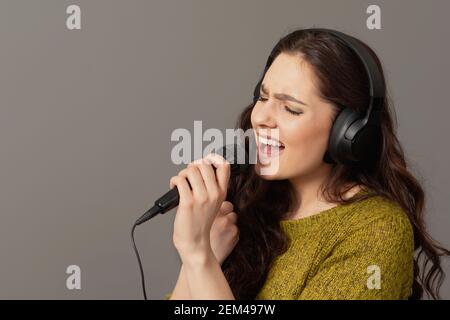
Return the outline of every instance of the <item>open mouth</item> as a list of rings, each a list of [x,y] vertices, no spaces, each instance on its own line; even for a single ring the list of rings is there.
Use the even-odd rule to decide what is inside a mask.
[[[277,140],[269,137],[263,136],[258,136],[258,151],[259,157],[264,159],[271,158],[277,156],[282,153],[282,152],[285,148],[284,144]]]

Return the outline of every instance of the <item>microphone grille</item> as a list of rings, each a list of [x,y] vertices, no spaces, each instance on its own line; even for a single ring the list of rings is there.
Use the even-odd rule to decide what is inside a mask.
[[[243,171],[248,168],[249,164],[249,160],[248,153],[245,147],[241,144],[228,144],[214,151],[215,153],[220,155],[229,162],[231,166],[232,174],[236,173],[239,171]]]

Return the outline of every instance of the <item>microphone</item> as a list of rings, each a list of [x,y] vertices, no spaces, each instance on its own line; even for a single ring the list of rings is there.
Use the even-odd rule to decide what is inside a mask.
[[[217,153],[230,163],[230,177],[235,176],[247,169],[249,165],[249,159],[247,151],[241,146],[237,144],[231,144],[221,147]],[[136,220],[135,225],[139,225],[159,214],[163,214],[179,205],[179,193],[176,186],[155,201],[155,202],[153,207],[143,214],[140,218]],[[213,166],[214,171],[217,169]]]

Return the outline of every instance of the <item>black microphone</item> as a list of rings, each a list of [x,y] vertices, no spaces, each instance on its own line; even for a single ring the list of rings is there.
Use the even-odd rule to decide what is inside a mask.
[[[235,144],[231,144],[221,147],[217,153],[230,163],[230,177],[233,177],[247,169],[249,165],[249,159],[248,152],[241,145]],[[140,218],[136,220],[135,225],[139,225],[159,214],[163,214],[179,205],[179,193],[176,186],[155,201],[155,202],[153,207],[143,214]],[[216,169],[213,165],[214,171]]]

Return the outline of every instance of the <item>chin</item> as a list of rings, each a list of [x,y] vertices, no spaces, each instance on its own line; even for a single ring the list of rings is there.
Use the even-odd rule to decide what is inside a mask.
[[[273,172],[267,171],[269,167],[265,167],[260,164],[258,164],[254,166],[256,174],[262,179],[265,180],[271,181],[276,180],[280,180],[284,179],[281,173],[281,170],[279,169],[272,173]],[[260,170],[265,169],[264,173]]]

